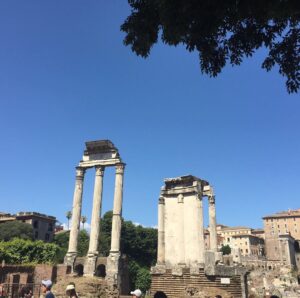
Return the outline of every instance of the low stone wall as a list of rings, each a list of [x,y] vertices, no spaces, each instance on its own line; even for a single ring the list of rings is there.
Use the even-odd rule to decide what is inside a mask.
[[[155,297],[156,292],[162,292],[169,298],[183,298],[192,296],[197,297],[215,297],[216,295],[220,295],[224,298],[239,298],[243,297],[242,291],[242,281],[240,276],[228,276],[227,278],[228,284],[221,283],[221,279],[225,276],[206,276],[203,269],[199,269],[199,274],[191,274],[189,269],[187,268],[182,271],[182,276],[172,275],[171,269],[167,269],[165,273],[159,274],[152,274],[151,297]],[[164,297],[163,295],[158,297]]]

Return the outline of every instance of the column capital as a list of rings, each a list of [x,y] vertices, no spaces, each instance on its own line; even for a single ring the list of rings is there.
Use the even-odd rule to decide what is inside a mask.
[[[165,198],[162,196],[160,196],[158,202],[159,200],[159,204],[165,204]]]
[[[76,169],[76,177],[79,178],[83,178],[86,170],[84,167],[77,166]]]
[[[210,196],[208,197],[209,205],[215,205],[215,196]]]
[[[105,167],[103,166],[98,165],[100,166],[95,166],[96,174],[96,176],[103,176],[104,174]]]
[[[116,169],[116,174],[123,174],[124,172],[125,167],[125,163],[119,163],[115,165]]]

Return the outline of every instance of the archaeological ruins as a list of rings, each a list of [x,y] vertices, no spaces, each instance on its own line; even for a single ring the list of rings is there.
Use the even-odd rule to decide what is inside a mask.
[[[106,279],[109,285],[114,286],[121,287],[121,280],[119,272],[121,264],[120,240],[121,232],[122,201],[123,197],[123,181],[125,164],[120,157],[118,150],[111,141],[107,140],[86,142],[86,148],[82,159],[76,169],[76,180],[73,200],[72,221],[68,251],[65,257],[65,264],[74,268],[75,261],[77,256],[78,234],[79,234],[82,202],[84,176],[86,171],[91,168],[95,168],[95,180],[93,198],[93,204],[89,247],[87,255],[85,259],[84,268],[84,276],[91,276],[95,275],[97,261],[99,253],[98,248],[102,199],[103,180],[104,172],[106,167],[115,167],[116,171],[115,178],[115,186],[114,195],[110,253],[106,261]]]
[[[295,270],[300,267],[300,243],[299,239],[300,209],[295,211],[282,212],[264,217],[266,236],[263,230],[256,230],[245,227],[227,227],[216,223],[216,199],[213,187],[207,181],[191,175],[177,177],[165,179],[158,200],[158,236],[156,265],[151,268],[151,287],[147,297],[158,298],[185,298],[192,297],[213,298],[217,297],[226,298],[268,297],[300,297],[300,277]],[[76,277],[76,286],[82,298],[128,298],[129,288],[129,279],[126,256],[122,255],[120,247],[123,197],[123,185],[125,164],[122,160],[118,150],[110,140],[98,140],[86,142],[82,159],[76,168],[76,177],[72,213],[72,223],[67,253],[64,258],[64,264],[52,265],[41,264],[35,265],[16,265],[3,263],[0,267],[0,281],[9,291],[11,298],[17,297],[20,285],[31,285],[35,297],[40,296],[40,283],[42,279],[53,279],[55,286],[54,291],[57,297],[65,297],[65,285]],[[98,249],[101,231],[100,224],[102,204],[103,180],[106,167],[115,167],[115,179],[110,253],[107,257],[100,255]],[[95,177],[89,246],[87,256],[78,257],[78,245],[85,173],[91,168],[95,168]],[[41,221],[42,215],[37,213],[33,214],[21,213],[20,217],[2,213],[2,221],[13,220],[27,220],[30,214],[33,226],[37,215]],[[219,251],[222,245],[230,245],[231,251],[229,255],[224,255]],[[52,231],[54,223],[47,218],[47,232]],[[204,220],[207,216],[209,229],[204,229]],[[263,255],[264,242],[267,246],[267,256]]]
[[[157,265],[151,268],[152,276],[151,294],[156,298],[163,297],[175,298],[176,297],[214,297],[219,294],[224,298],[236,298],[247,297],[246,270],[239,265],[231,266],[227,266],[222,263],[222,255],[217,250],[216,214],[215,201],[215,196],[212,188],[207,181],[189,175],[170,179],[165,179],[165,184],[162,188],[158,206],[158,246]],[[210,250],[205,250],[204,242],[203,197],[208,197],[209,207],[210,245]]]

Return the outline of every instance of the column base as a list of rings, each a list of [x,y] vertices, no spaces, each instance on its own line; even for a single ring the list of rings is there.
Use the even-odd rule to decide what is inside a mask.
[[[98,253],[97,251],[95,252],[88,252],[88,253],[85,260],[84,271],[84,276],[93,276],[95,275],[96,265],[98,257]]]
[[[120,278],[119,274],[120,264],[120,256],[121,256],[120,252],[114,252],[112,250],[107,258],[106,275],[106,279],[109,286],[119,289],[120,287]]]
[[[73,270],[75,261],[77,256],[77,252],[67,252],[66,256],[65,254],[64,263],[66,265],[71,266],[73,272]]]

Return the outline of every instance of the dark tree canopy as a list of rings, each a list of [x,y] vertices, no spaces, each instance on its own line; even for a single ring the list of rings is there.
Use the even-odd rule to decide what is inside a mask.
[[[286,86],[289,93],[298,92],[300,85],[300,0],[253,0],[249,1],[241,0],[128,0],[131,9],[131,14],[120,27],[126,34],[124,41],[125,45],[131,46],[132,51],[143,58],[148,56],[152,47],[158,41],[159,35],[165,44],[175,46],[183,44],[189,52],[195,51],[199,52],[200,67],[202,72],[214,77],[218,75],[226,64],[239,65],[245,57],[251,57],[258,48],[265,47],[268,52],[261,67],[269,71],[277,64],[280,74],[286,78]]]
[[[29,224],[17,221],[11,221],[0,224],[0,241],[9,241],[13,239],[14,238],[18,238],[22,239],[31,240],[33,239],[33,229],[31,225]]]
[[[231,249],[229,245],[226,245],[221,247],[221,251],[223,255],[227,255],[231,254]]]

